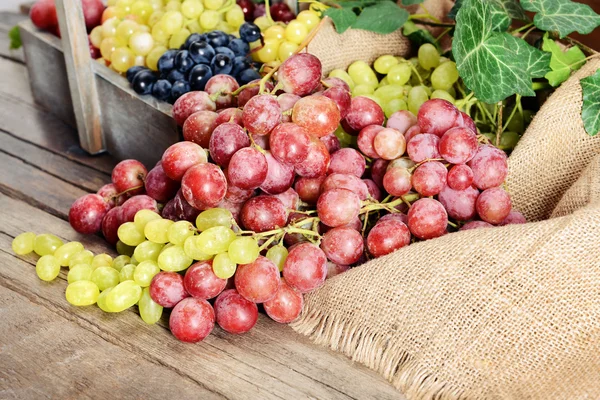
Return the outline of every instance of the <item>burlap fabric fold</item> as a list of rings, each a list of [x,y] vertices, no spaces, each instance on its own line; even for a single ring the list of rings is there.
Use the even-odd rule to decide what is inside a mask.
[[[600,399],[600,155],[600,137],[592,138],[585,133],[580,115],[582,97],[579,79],[592,74],[600,67],[600,60],[592,59],[553,94],[538,113],[511,157],[508,185],[515,207],[523,212],[532,223],[452,233],[440,238],[411,245],[387,256],[377,259],[327,281],[322,288],[306,296],[303,314],[292,326],[296,330],[378,371],[411,399]]]

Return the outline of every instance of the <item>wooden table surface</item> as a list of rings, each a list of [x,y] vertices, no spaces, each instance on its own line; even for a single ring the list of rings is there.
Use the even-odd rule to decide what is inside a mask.
[[[38,279],[35,272],[36,256],[18,257],[11,252],[11,240],[23,231],[51,232],[66,240],[78,240],[95,253],[116,253],[100,237],[78,235],[66,221],[70,204],[81,195],[95,191],[110,180],[110,173],[115,161],[108,155],[89,157],[77,145],[76,132],[33,102],[21,51],[9,51],[6,31],[24,17],[0,12],[0,320],[0,399],[167,398],[203,399],[222,398],[259,399],[283,398],[290,399],[401,399],[405,398],[376,373],[338,354],[316,345],[287,326],[278,324],[263,315],[250,333],[239,336],[228,334],[217,327],[207,339],[197,344],[183,344],[170,335],[166,318],[153,326],[146,325],[134,309],[117,314],[106,314],[95,306],[79,308],[71,306],[65,301],[66,273],[64,269],[55,281],[47,283]]]

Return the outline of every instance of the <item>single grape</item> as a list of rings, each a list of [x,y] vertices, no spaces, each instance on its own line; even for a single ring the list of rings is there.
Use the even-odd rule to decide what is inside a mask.
[[[367,63],[363,61],[354,61],[348,68],[348,73],[356,85],[360,85],[362,84],[371,86],[375,87],[378,85],[378,81],[377,77],[375,73]]]
[[[440,56],[438,51],[433,44],[429,43],[425,43],[419,47],[418,54],[418,61],[420,66],[425,69],[429,70],[438,66],[440,62]]]
[[[310,142],[310,137],[307,131],[300,126],[294,123],[282,123],[275,127],[269,137],[271,154],[280,162],[294,165],[302,162],[308,157]]]
[[[415,115],[409,111],[405,110],[401,110],[393,113],[388,119],[386,123],[386,127],[395,129],[399,131],[404,134],[408,131],[409,128],[417,124],[417,119]]]
[[[270,151],[266,151],[264,155],[267,162],[267,175],[264,181],[261,183],[260,188],[264,193],[275,195],[285,192],[290,188],[294,181],[295,174],[294,173],[294,169],[292,165],[282,163],[274,158]]]
[[[311,138],[308,155],[304,161],[294,166],[295,171],[299,176],[309,178],[315,178],[326,174],[330,161],[330,155],[325,145],[318,138]]]
[[[278,267],[279,271],[283,271],[283,267],[288,255],[288,250],[284,246],[280,245],[276,245],[267,250],[266,257],[274,263]]]
[[[136,212],[133,221],[137,229],[143,232],[148,222],[155,220],[161,219],[161,216],[157,213],[151,210],[147,209],[143,209]]]
[[[417,115],[422,105],[429,100],[429,94],[424,86],[416,86],[411,88],[408,94],[407,103],[409,111],[414,114]]]
[[[476,220],[478,221],[471,221],[467,223],[460,228],[460,231],[467,230],[483,228],[492,228],[495,226],[484,221],[480,221]]]
[[[271,132],[273,128],[282,122],[282,110],[275,96],[269,95],[259,95],[252,98],[244,105],[242,117],[244,125],[248,132],[255,135],[265,135]]]
[[[211,158],[213,159],[215,163],[223,167],[227,167],[231,158],[236,152],[242,148],[250,146],[250,141],[246,133],[241,126],[233,123],[224,123],[215,128],[210,138],[209,145],[209,150]]]
[[[399,63],[399,60],[395,57],[391,55],[384,55],[377,58],[374,62],[373,67],[377,73],[384,74],[388,74],[391,68]]]
[[[257,242],[254,238],[250,237],[239,237],[232,241],[228,249],[228,254],[231,260],[232,261],[237,264],[247,264],[251,263],[256,260],[259,254],[259,247]]]
[[[350,223],[358,214],[360,210],[361,204],[360,198],[357,194],[346,189],[332,189],[322,193],[317,203],[317,210],[322,222],[331,227],[336,227]]]
[[[41,280],[47,281],[51,281],[55,279],[58,275],[60,271],[60,262],[57,258],[52,255],[44,255],[36,262],[36,272],[38,276]]]
[[[282,63],[278,71],[278,80],[284,92],[291,93],[301,96],[305,96],[313,92],[319,86],[322,73],[322,68],[321,63],[317,57],[308,53],[301,53],[290,56]]]
[[[34,251],[34,246],[36,237],[35,233],[31,232],[24,232],[15,237],[12,242],[11,246],[14,253],[18,255],[25,255],[30,253]]]
[[[358,134],[359,131],[365,127],[371,125],[382,125],[385,117],[382,108],[374,101],[363,96],[362,96],[352,98],[350,108],[344,120],[343,121],[347,132],[354,135]]]
[[[106,267],[111,267],[112,269],[113,258],[109,255],[105,253],[101,253],[94,256],[90,264],[92,267],[94,269],[105,266]]]
[[[119,226],[118,231],[118,237],[120,241],[127,245],[132,246],[136,246],[142,243],[145,239],[144,232],[139,230],[133,222],[127,222]]]
[[[390,220],[378,221],[368,234],[367,241],[367,246],[369,253],[375,257],[379,257],[383,256],[410,244],[411,234],[406,224],[397,219],[388,219]]]
[[[94,304],[98,299],[100,293],[99,289],[96,284],[88,280],[81,280],[69,284],[66,289],[65,296],[67,301],[71,304],[77,306],[85,306]]]
[[[330,174],[335,173],[350,174],[360,178],[364,173],[366,167],[366,163],[365,159],[360,152],[351,148],[345,148],[337,151],[331,155],[330,162],[327,173]]]
[[[470,186],[462,190],[455,190],[446,185],[439,194],[438,199],[440,203],[444,206],[450,218],[460,221],[466,221],[472,219],[476,214],[476,202],[480,192],[476,189]]]
[[[227,171],[227,176],[230,183],[235,186],[244,189],[254,189],[260,186],[266,179],[268,172],[268,164],[264,155],[257,149],[250,147],[246,147],[237,151],[231,158]]]
[[[235,106],[237,102],[235,97],[231,94],[239,88],[239,85],[233,77],[223,74],[217,74],[210,78],[206,83],[205,90],[211,97],[216,96],[215,101],[217,109],[222,109]]]
[[[478,144],[476,135],[471,130],[467,128],[456,127],[448,130],[440,139],[439,144],[439,150],[441,157],[450,163],[455,164],[463,164],[471,160],[475,155],[478,149]]]
[[[162,162],[161,162],[148,172],[145,182],[145,188],[148,196],[149,196],[157,201],[165,202],[174,197],[180,186],[178,182],[168,177],[164,171],[162,166]]]
[[[440,140],[438,136],[431,134],[425,133],[414,136],[406,146],[407,153],[411,160],[416,163],[420,163],[426,160],[436,159],[440,157],[438,146]]]
[[[181,300],[190,296],[184,287],[183,277],[175,272],[167,272],[163,271],[158,273],[153,277],[149,287],[149,294],[153,302],[154,302],[162,307],[171,308],[175,307]]]
[[[219,110],[216,118],[214,124],[215,127],[224,123],[233,123],[238,125],[243,126],[242,115],[242,110],[238,108],[228,108],[223,110]]]
[[[139,263],[135,268],[133,278],[136,283],[142,287],[148,287],[151,283],[154,276],[160,272],[160,269],[157,262],[151,260],[147,260]]]
[[[320,141],[324,143],[329,153],[332,154],[336,152],[341,149],[341,143],[340,141],[335,134],[336,133],[331,133],[331,134],[324,136],[320,138]]]
[[[63,245],[63,241],[55,235],[49,234],[40,234],[35,237],[33,246],[34,252],[40,256],[53,255],[56,250]]]
[[[400,167],[394,167],[396,168],[391,168],[385,172],[383,179],[383,187],[390,195],[395,196],[402,196],[407,194],[412,188],[412,176],[408,169]]]
[[[425,197],[432,196],[439,194],[446,185],[447,177],[447,169],[440,161],[430,161],[422,164],[415,169],[412,175],[412,179],[411,180],[413,188],[420,194]]]
[[[499,186],[503,183],[508,173],[508,166],[506,153],[491,145],[481,145],[478,149],[474,157],[468,162],[468,166],[473,170],[473,183],[478,188],[483,190]]]
[[[294,184],[294,188],[297,193],[302,201],[309,204],[316,204],[317,201],[321,193],[321,185],[326,178],[324,175],[322,175],[315,178],[306,178],[302,177],[296,180],[296,183]]]
[[[133,281],[129,280],[116,285],[106,297],[106,307],[112,312],[121,312],[135,305],[139,300],[142,294],[142,288]]]
[[[447,229],[448,217],[447,213],[442,204],[436,200],[428,198],[422,198],[413,203],[408,212],[408,228],[413,235],[421,239],[429,239],[441,236],[445,234]]]
[[[219,278],[213,271],[213,261],[206,261],[193,264],[186,272],[183,284],[187,293],[196,298],[209,299],[213,298],[223,291],[227,283],[227,280]]]
[[[328,175],[326,179],[321,183],[320,191],[323,192],[333,189],[341,188],[349,190],[355,193],[359,196],[360,200],[365,200],[369,194],[367,186],[360,178],[356,177],[356,175],[339,173],[333,173],[330,175]]]
[[[373,140],[373,149],[379,156],[381,158],[388,160],[393,160],[403,155],[406,150],[406,141],[403,134],[399,131],[393,128],[385,128],[376,133]]]
[[[157,243],[150,241],[145,241],[136,246],[133,254],[136,260],[140,262],[144,261],[149,260],[157,261],[160,253],[164,246],[162,243]]]
[[[84,264],[77,264],[72,267],[69,271],[67,277],[68,283],[70,283],[81,280],[90,280],[92,275],[93,269],[90,265]]]
[[[108,266],[101,266],[94,269],[91,276],[90,280],[96,284],[101,291],[102,291],[108,288],[116,286],[120,281],[119,276],[119,272],[113,268]]]
[[[235,284],[236,288],[241,295],[248,300],[257,303],[262,303],[271,299],[275,296],[280,284],[279,270],[273,262],[262,256],[258,256],[258,258],[252,262],[247,264],[240,264],[237,269],[235,276]]]
[[[172,113],[173,117],[178,125],[182,126],[187,118],[195,112],[204,110],[215,111],[217,107],[215,103],[206,92],[200,91],[194,91],[185,94],[178,98],[173,106]]]
[[[471,186],[473,179],[473,171],[466,165],[462,164],[453,166],[448,172],[447,179],[447,183],[450,188],[456,190],[464,190]]]
[[[338,227],[330,230],[325,233],[321,242],[321,248],[329,260],[333,261],[335,263],[345,265],[353,264],[359,260],[362,255],[364,242],[360,232],[348,227]]]
[[[501,222],[497,225],[503,226],[505,225],[516,224],[523,224],[527,222],[523,214],[518,211],[514,210],[511,210],[507,217]]]
[[[102,220],[110,208],[110,205],[100,196],[96,194],[87,194],[77,199],[71,206],[69,213],[69,222],[71,225],[77,232],[85,234],[91,234],[99,232],[101,229]]]
[[[296,319],[301,313],[303,305],[303,297],[301,293],[293,288],[284,280],[282,280],[279,290],[274,298],[264,303],[264,307],[267,314],[271,318],[277,322],[282,323],[289,323]]]
[[[473,132],[477,134],[477,130],[476,125],[472,118],[467,114],[461,111],[456,123],[457,126],[471,129]]]
[[[258,94],[260,89],[259,82],[260,84],[260,79],[257,79],[250,82],[247,88],[241,90],[238,96],[238,107],[244,107],[247,102]],[[265,82],[265,89],[270,92],[275,88],[271,82]]]
[[[407,130],[405,134],[405,138],[407,143],[408,144],[412,139],[413,138],[421,133],[420,129],[418,125],[414,125]]]
[[[83,244],[79,242],[70,242],[61,246],[55,251],[53,255],[59,260],[61,266],[68,266],[71,258],[76,254],[84,250]]]
[[[371,167],[371,177],[376,184],[381,188],[383,188],[383,181],[386,170],[389,164],[389,160],[380,159],[376,159],[373,163]]]
[[[341,265],[328,261],[327,265],[328,269],[327,275],[326,279],[329,279],[342,273],[347,271],[350,267],[346,265]]]
[[[135,216],[137,212],[144,209],[153,211],[158,213],[158,205],[156,201],[149,196],[145,195],[138,195],[132,197],[123,203],[121,207],[121,216],[120,221],[121,223],[134,221]]]
[[[336,103],[332,100],[325,96],[317,95],[313,95],[301,99],[296,102],[293,108],[292,118],[293,122],[302,127],[308,132],[318,137],[322,137],[333,133],[336,129],[341,119],[340,115],[340,111]]]
[[[457,108],[448,101],[440,99],[434,99],[423,103],[418,112],[418,122],[421,132],[434,134],[440,137],[448,130],[454,126],[460,114]]]
[[[216,165],[208,163],[196,165],[187,170],[182,180],[182,192],[185,199],[192,206],[199,210],[214,207],[224,198],[227,190],[227,181],[222,171]],[[242,148],[240,151],[246,150]]]
[[[189,267],[192,263],[193,259],[188,256],[185,252],[183,246],[174,245],[172,246],[165,246],[161,251],[158,257],[157,262],[160,269],[164,271],[176,271],[174,272],[182,271]]]
[[[111,208],[122,205],[125,200],[127,199],[126,195],[118,196],[118,191],[115,185],[111,183],[103,186],[96,193],[101,196],[109,205]]]
[[[178,221],[169,226],[167,233],[169,242],[178,245],[182,245],[188,237],[193,236],[195,232],[195,228],[190,222],[186,221]]]
[[[483,191],[477,199],[476,206],[477,213],[483,221],[493,224],[499,224],[507,218],[511,210],[512,205],[510,197],[507,192],[500,188],[491,188]]]
[[[376,183],[371,179],[363,179],[362,181],[364,182],[367,187],[368,192],[370,197],[380,202],[383,200],[384,196],[382,191]]]
[[[210,334],[214,326],[215,318],[214,310],[206,300],[194,298],[186,298],[178,303],[174,308],[171,313],[169,321],[169,327],[173,335],[178,339],[184,342],[196,343],[202,340]]]
[[[436,67],[432,74],[430,78],[431,82],[433,88],[437,90],[443,90],[447,91],[456,83],[459,77],[459,74],[455,63],[451,61],[443,63]]]
[[[255,303],[246,299],[242,296],[234,289],[228,289],[219,295],[215,302],[214,307],[217,322],[222,329],[229,333],[235,334],[239,334],[247,332],[256,324],[258,317],[258,310]]]
[[[279,228],[286,225],[287,217],[287,212],[282,202],[278,199],[271,196],[261,195],[252,198],[247,201],[242,208],[241,217],[242,223],[244,227],[255,232],[263,232]]]
[[[319,287],[323,284],[327,274],[327,259],[325,253],[318,247],[311,243],[304,242],[296,245],[289,250],[289,253],[284,265],[283,275],[288,285],[302,293],[311,291]]]
[[[198,236],[192,236],[185,240],[183,247],[185,254],[190,258],[194,260],[208,260],[212,258],[212,255],[207,254],[201,251],[200,247],[198,242],[199,238]]]
[[[136,266],[137,265],[132,264],[128,264],[123,267],[119,273],[119,282],[123,282],[127,280],[134,280],[134,273]]]
[[[206,163],[207,159],[206,151],[201,147],[194,143],[185,141],[173,144],[173,145],[166,149],[162,156],[161,165],[166,175],[170,178],[176,181],[181,181],[186,171],[192,167],[199,164]]]

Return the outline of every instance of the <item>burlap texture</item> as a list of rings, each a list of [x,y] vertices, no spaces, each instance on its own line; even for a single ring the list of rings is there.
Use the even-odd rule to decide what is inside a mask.
[[[292,326],[296,330],[378,371],[411,399],[600,399],[600,222],[600,137],[592,138],[585,133],[580,115],[582,97],[579,79],[592,74],[600,67],[599,59],[592,59],[553,94],[538,113],[511,157],[508,185],[515,206],[535,223],[458,232],[436,239],[415,244],[351,270],[330,280],[320,289],[306,296],[303,314]]]

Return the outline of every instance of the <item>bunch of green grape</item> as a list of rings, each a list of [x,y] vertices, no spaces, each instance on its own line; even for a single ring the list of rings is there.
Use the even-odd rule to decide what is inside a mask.
[[[343,79],[350,87],[352,96],[365,96],[377,102],[383,109],[387,117],[399,110],[408,110],[416,115],[421,105],[429,99],[441,98],[449,101],[454,104],[457,96],[455,85],[458,81],[459,75],[455,63],[447,58],[442,56],[434,45],[428,43],[420,46],[418,50],[418,56],[407,59],[390,55],[384,55],[376,59],[372,67],[364,61],[357,61],[351,64],[346,71],[339,69],[333,69],[328,76]]]
[[[239,28],[244,22],[243,10],[232,0],[144,0],[108,0],[108,6],[102,15],[102,25],[95,27],[90,34],[90,43],[100,50],[101,60],[118,72],[123,73],[133,66],[140,65],[157,71],[157,61],[166,50],[179,48],[192,33],[200,33],[219,30],[236,35]]]

